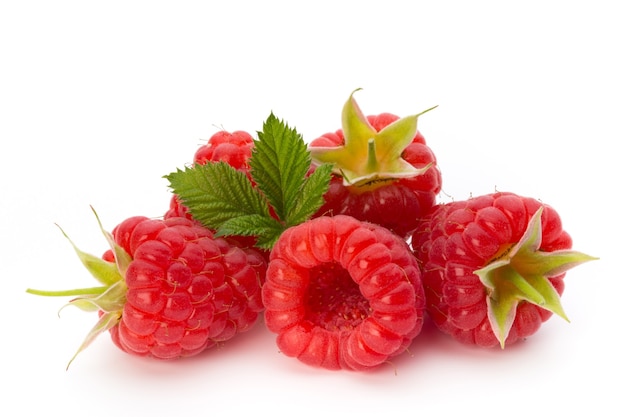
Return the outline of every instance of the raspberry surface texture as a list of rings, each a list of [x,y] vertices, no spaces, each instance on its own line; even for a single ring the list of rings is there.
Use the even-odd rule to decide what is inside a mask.
[[[564,290],[565,271],[593,258],[571,250],[572,238],[562,227],[560,216],[553,208],[534,199],[507,192],[500,192],[469,199],[435,206],[412,235],[411,245],[422,270],[427,312],[441,330],[463,343],[487,347],[510,345],[537,332],[543,323],[555,314],[567,319],[560,302],[560,297]]]
[[[237,169],[245,172],[249,172],[249,162],[254,144],[254,139],[248,132],[240,130],[230,132],[222,130],[212,135],[205,145],[201,146],[195,153],[193,159],[194,163],[202,164],[209,162],[223,161]]]
[[[254,252],[247,252],[221,238],[214,238],[211,232],[183,218],[172,218],[162,221],[140,217],[126,220],[115,228],[112,233],[117,242],[132,258],[125,275],[127,289],[126,300],[119,323],[110,329],[113,340],[125,352],[167,359],[194,355],[220,342],[224,342],[249,329],[255,324],[263,308],[260,289],[265,275],[265,260]]]
[[[385,228],[342,215],[318,217],[288,229],[281,236],[271,252],[266,281],[262,290],[265,309],[265,321],[268,329],[277,334],[276,342],[281,352],[287,356],[296,358],[307,365],[329,369],[365,370],[378,366],[404,351],[421,330],[423,324],[424,300],[419,267],[406,242]]]

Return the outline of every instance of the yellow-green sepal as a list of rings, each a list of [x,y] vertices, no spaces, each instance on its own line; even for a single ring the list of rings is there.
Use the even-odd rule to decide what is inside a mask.
[[[417,123],[418,117],[436,106],[418,114],[401,118],[378,131],[371,125],[353,97],[355,90],[344,105],[342,112],[342,127],[344,138],[344,145],[332,147],[309,147],[313,161],[319,164],[326,163],[332,164],[334,172],[343,176],[345,185],[358,185],[378,180],[413,177],[422,174],[430,167],[416,168],[401,157],[402,153],[412,142],[417,132]]]
[[[520,241],[505,252],[502,256],[475,272],[487,290],[487,297],[488,317],[492,329],[502,348],[504,348],[506,340],[515,320],[517,308],[520,302],[528,302],[547,310],[569,321],[561,304],[560,296],[548,278],[557,276],[580,264],[597,258],[572,250],[560,250],[552,252],[545,252],[540,250],[542,239],[541,216],[544,207],[540,207],[531,218],[524,234]]]
[[[103,313],[94,327],[93,327],[85,338],[82,343],[67,364],[66,369],[68,369],[71,364],[78,355],[80,353],[84,350],[101,334],[107,331],[115,326],[120,321],[122,314],[122,310],[118,311]]]

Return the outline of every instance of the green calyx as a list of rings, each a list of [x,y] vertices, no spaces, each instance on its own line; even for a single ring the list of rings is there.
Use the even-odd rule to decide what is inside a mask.
[[[516,314],[517,307],[520,302],[529,302],[547,310],[569,321],[560,302],[560,296],[548,279],[557,276],[578,265],[597,258],[573,250],[560,250],[552,252],[546,252],[539,250],[542,241],[541,214],[544,208],[540,207],[530,220],[525,233],[518,243],[507,250],[502,256],[475,272],[487,290],[488,317],[492,328],[502,348],[513,324]]]
[[[344,145],[334,147],[310,147],[312,160],[317,163],[327,163],[332,164],[335,173],[342,175],[345,185],[363,186],[369,184],[416,176],[424,173],[430,166],[418,169],[413,166],[402,158],[402,153],[413,140],[417,132],[417,121],[419,116],[437,107],[437,105],[418,114],[401,118],[378,131],[371,125],[357,104],[353,96],[357,89],[350,96],[342,109],[342,128],[344,136]]]
[[[27,288],[27,293],[43,296],[65,297],[76,296],[60,309],[70,306],[74,306],[86,312],[101,312],[100,318],[96,324],[91,330],[67,365],[67,369],[79,353],[86,349],[94,340],[97,336],[115,326],[121,318],[123,308],[126,301],[126,294],[127,288],[123,277],[129,264],[132,259],[114,240],[112,235],[104,230],[96,213],[99,226],[115,255],[116,263],[108,262],[99,257],[87,253],[80,250],[60,227],[58,227],[70,243],[84,266],[101,285],[93,287],[54,291]]]

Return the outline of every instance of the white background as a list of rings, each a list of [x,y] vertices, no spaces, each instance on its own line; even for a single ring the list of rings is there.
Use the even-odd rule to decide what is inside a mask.
[[[431,2],[349,1],[110,2],[3,2],[0,8],[0,107],[2,196],[0,206],[1,347],[2,415],[229,415],[270,413],[274,415],[483,415],[624,415],[623,299],[624,285],[623,158],[625,100],[624,13],[618,1]],[[56,226],[58,222],[81,248],[98,255],[107,248],[89,206],[93,205],[108,230],[129,215],[161,216],[167,208],[169,193],[164,175],[190,162],[196,149],[219,129],[257,131],[271,111],[309,139],[340,127],[340,109],[352,90],[361,87],[357,100],[367,115],[387,111],[405,117],[437,104],[438,108],[421,117],[419,127],[437,156],[444,180],[443,202],[500,190],[535,197],[556,207],[574,240],[574,248],[601,258],[569,272],[562,302],[571,322],[554,317],[534,336],[505,350],[478,350],[460,346],[428,325],[407,354],[371,373],[335,372],[312,369],[280,354],[262,322],[251,332],[197,358],[167,363],[132,357],[117,350],[104,334],[65,371],[65,365],[97,318],[73,308],[56,313],[66,300],[26,295],[26,287],[62,289],[89,286],[93,282]]]

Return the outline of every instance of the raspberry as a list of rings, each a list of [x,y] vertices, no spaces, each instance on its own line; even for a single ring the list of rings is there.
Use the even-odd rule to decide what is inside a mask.
[[[203,164],[208,162],[223,161],[237,169],[245,172],[249,172],[249,161],[254,144],[254,139],[250,134],[244,131],[239,130],[234,132],[220,131],[211,136],[206,144],[198,149],[195,153],[193,159],[195,163]]]
[[[373,368],[404,351],[421,330],[423,322],[424,299],[419,267],[406,242],[385,228],[342,215],[318,217],[287,229],[281,236],[272,250],[265,283],[262,290],[267,329],[277,334],[276,342],[282,353],[311,366],[332,369],[363,370]]]
[[[560,303],[566,270],[594,258],[571,250],[572,240],[569,234],[563,230],[559,215],[553,208],[534,199],[507,192],[500,192],[436,206],[424,219],[413,234],[411,244],[422,270],[428,313],[440,329],[463,343],[487,347],[510,345],[533,334],[554,314],[567,319]]]
[[[97,297],[89,291],[69,303],[91,312],[96,308],[101,318],[79,350],[83,350],[98,334],[108,329],[114,344],[126,353],[160,359],[171,359],[192,356],[249,329],[256,323],[263,309],[261,287],[265,279],[266,261],[256,252],[243,249],[233,245],[221,238],[215,238],[212,232],[189,219],[175,217],[163,220],[136,216],[127,219],[117,225],[109,236],[114,242],[111,249],[104,253],[101,260],[77,251],[82,258],[89,257],[90,262],[85,263],[96,277],[106,271],[117,279],[98,278],[105,284]],[[64,295],[62,291],[58,293],[30,291],[44,295]]]
[[[345,105],[343,118],[344,128],[312,140],[309,148],[315,162],[331,162],[336,166],[328,191],[324,194],[325,204],[317,211],[316,216],[323,215],[343,214],[384,226],[405,238],[416,228],[419,220],[436,202],[436,197],[441,190],[442,178],[434,153],[427,145],[423,135],[416,128],[417,116],[401,119],[390,112],[365,117],[352,97]]]

